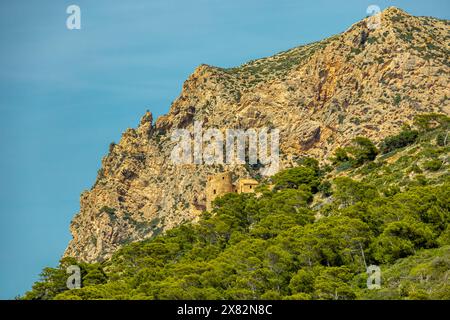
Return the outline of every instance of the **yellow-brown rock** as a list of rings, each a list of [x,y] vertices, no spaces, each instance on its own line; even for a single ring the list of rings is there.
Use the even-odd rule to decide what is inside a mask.
[[[251,61],[239,67],[228,69],[202,65],[185,81],[181,94],[173,103],[168,114],[159,118],[153,125],[151,113],[146,113],[137,128],[127,130],[118,144],[111,145],[109,154],[104,158],[95,185],[81,195],[79,212],[74,218],[71,225],[72,239],[64,255],[91,262],[106,259],[123,244],[152,237],[184,222],[197,219],[199,214],[207,205],[207,177],[222,172],[232,172],[236,178],[251,176],[247,166],[237,165],[210,166],[202,165],[176,165],[170,162],[170,153],[173,147],[170,137],[171,130],[175,128],[192,129],[194,120],[202,121],[205,128],[256,128],[267,127],[280,129],[281,166],[290,166],[294,158],[307,155],[323,160],[330,156],[335,149],[347,145],[355,136],[365,136],[375,141],[398,132],[403,124],[411,122],[415,114],[431,112],[450,113],[449,57],[450,47],[450,23],[446,20],[411,16],[395,7],[382,12],[380,29],[369,30],[366,19],[354,24],[345,32],[321,41],[292,49],[267,58]]]

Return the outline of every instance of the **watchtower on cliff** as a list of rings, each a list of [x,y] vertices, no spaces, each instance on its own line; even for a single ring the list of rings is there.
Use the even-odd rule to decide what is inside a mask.
[[[231,172],[221,173],[216,175],[210,176],[208,178],[206,186],[206,210],[210,211],[212,208],[212,201],[218,197],[228,193],[235,192],[235,189],[232,183],[232,176]]]
[[[225,172],[210,176],[209,176],[207,181],[205,193],[206,193],[206,210],[211,211],[212,209],[212,203],[216,198],[228,193],[251,193],[255,192],[255,188],[260,184],[256,180],[247,178],[248,179],[239,179],[234,185],[232,182],[232,172]]]

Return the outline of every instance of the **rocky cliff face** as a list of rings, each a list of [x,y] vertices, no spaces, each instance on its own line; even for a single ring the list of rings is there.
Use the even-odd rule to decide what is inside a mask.
[[[450,22],[426,17],[413,17],[395,7],[382,11],[379,28],[369,29],[367,19],[358,22],[343,33],[315,43],[295,48],[271,57],[255,60],[236,68],[226,69],[204,65],[199,66],[184,84],[181,94],[172,105],[168,114],[157,119],[154,125],[151,113],[147,112],[136,129],[127,129],[118,144],[110,146],[110,152],[104,159],[95,184],[91,190],[81,195],[81,209],[72,221],[71,230],[73,238],[64,254],[87,262],[99,261],[109,257],[115,250],[125,243],[151,237],[186,221],[194,221],[205,207],[205,184],[208,175],[225,170],[233,171],[236,177],[249,176],[248,166],[236,165],[175,165],[169,160],[174,144],[171,140],[171,130],[178,128],[192,129],[194,121],[202,121],[204,128],[278,128],[280,132],[280,148],[283,166],[290,166],[293,159],[305,154],[325,160],[339,146],[343,146],[356,136],[366,136],[377,141],[398,131],[404,122],[411,121],[415,114],[429,112],[450,113],[449,59]]]

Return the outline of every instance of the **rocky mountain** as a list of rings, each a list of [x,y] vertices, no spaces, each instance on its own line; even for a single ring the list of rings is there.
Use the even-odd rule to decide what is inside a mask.
[[[280,132],[280,149],[283,167],[290,167],[301,155],[308,155],[326,161],[336,148],[347,145],[355,136],[365,136],[377,141],[397,132],[417,114],[435,112],[450,114],[449,56],[450,21],[425,17],[414,17],[396,8],[388,8],[380,14],[379,24],[373,28],[373,18],[367,18],[351,26],[347,31],[319,42],[297,47],[270,57],[251,61],[239,67],[227,69],[205,65],[200,65],[185,82],[181,94],[172,104],[169,113],[154,121],[151,113],[147,112],[136,129],[127,129],[118,144],[111,144],[109,154],[104,157],[94,187],[81,195],[80,210],[71,223],[72,240],[64,254],[88,262],[104,260],[125,243],[151,237],[182,223],[197,219],[205,206],[205,186],[208,175],[226,170],[232,171],[236,177],[252,176],[254,172],[246,165],[178,165],[171,162],[170,157],[174,144],[171,140],[171,131],[180,128],[192,129],[194,121],[203,121],[203,128],[278,128]]]

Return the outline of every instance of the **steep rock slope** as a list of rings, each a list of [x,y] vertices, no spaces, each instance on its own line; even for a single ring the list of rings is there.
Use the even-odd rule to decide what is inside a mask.
[[[398,131],[404,122],[410,121],[415,114],[427,112],[450,113],[449,65],[450,21],[421,17],[413,17],[395,7],[382,11],[379,29],[368,28],[368,18],[356,23],[343,33],[318,42],[292,49],[267,58],[255,60],[236,68],[226,69],[203,65],[199,66],[184,84],[180,95],[172,105],[168,114],[157,119],[154,125],[151,113],[147,112],[136,129],[127,129],[118,144],[110,146],[110,152],[103,160],[95,185],[81,196],[81,209],[72,221],[71,230],[73,237],[64,255],[90,262],[104,260],[125,243],[150,237],[187,221],[195,220],[204,208],[206,179],[209,174],[225,170],[232,170],[236,177],[252,175],[253,171],[242,165],[175,165],[169,160],[174,144],[171,140],[171,130],[179,128],[192,129],[194,121],[202,121],[204,128],[278,128],[280,132],[280,148],[282,156],[282,166],[287,167],[298,157],[305,154],[325,160],[338,147],[347,145],[353,137],[362,135],[377,141]]]

